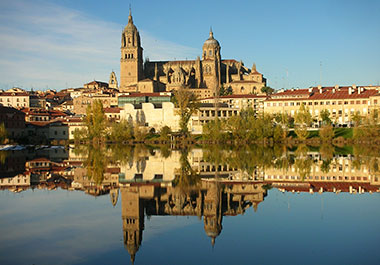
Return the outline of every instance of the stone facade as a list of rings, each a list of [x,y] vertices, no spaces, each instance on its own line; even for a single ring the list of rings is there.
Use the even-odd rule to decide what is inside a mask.
[[[194,60],[172,61],[145,61],[143,65],[143,49],[141,46],[140,36],[130,13],[127,26],[123,29],[121,45],[120,78],[120,92],[142,92],[146,93],[150,92],[169,91],[176,90],[181,87],[185,87],[190,89],[201,98],[210,97],[218,94],[221,87],[232,90],[234,94],[238,94],[261,93],[261,88],[266,85],[266,80],[261,73],[258,72],[254,63],[252,70],[244,66],[243,62],[234,60],[223,60],[221,56],[221,47],[218,41],[214,38],[212,30],[210,30],[209,37],[204,43],[202,49],[202,58],[198,57]]]

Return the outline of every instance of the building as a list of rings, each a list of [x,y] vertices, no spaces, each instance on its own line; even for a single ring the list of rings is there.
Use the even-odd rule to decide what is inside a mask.
[[[179,128],[180,115],[172,102],[163,102],[161,103],[155,103],[125,104],[124,109],[120,111],[120,119],[124,119],[130,122],[151,128],[153,128],[157,131],[161,130],[162,127],[166,126],[170,127],[173,132],[179,131],[180,127]],[[203,125],[208,122],[217,118],[224,119],[233,116],[238,115],[240,109],[231,107],[224,103],[220,103],[216,105],[211,103],[201,103],[198,110],[193,114],[189,121],[189,129],[192,134],[201,134],[203,130]]]
[[[29,93],[24,90],[17,88],[13,88],[6,91],[0,91],[0,105],[7,107],[11,107],[19,109],[22,108],[29,107],[30,105],[30,97]]]
[[[108,93],[96,94],[98,93],[91,95],[82,95],[73,99],[73,109],[75,114],[82,115],[86,114],[86,112],[87,106],[92,104],[94,100],[100,100],[102,103],[104,108],[115,107],[119,106],[118,105],[118,98],[117,96],[113,94]]]
[[[170,102],[163,102],[161,103],[157,103],[125,104],[123,109],[120,112],[120,118],[139,125],[148,127],[153,128],[158,132],[162,127],[166,126],[170,127],[172,131],[179,131],[179,123],[180,117],[176,112],[174,104]]]
[[[264,111],[271,114],[280,113],[286,113],[291,116],[295,116],[294,115],[302,104],[305,104],[308,108],[313,118],[320,124],[321,122],[321,118],[320,114],[322,110],[327,109],[330,113],[330,118],[335,124],[344,126],[351,125],[354,114],[367,115],[373,109],[380,107],[380,95],[378,90],[374,88],[370,89],[362,86],[354,86],[317,87],[313,87],[306,89],[292,89],[274,94],[269,99],[265,100],[264,107]]]
[[[8,138],[14,139],[19,138],[26,136],[25,131],[24,133],[25,125],[25,115],[26,114],[21,111],[11,107],[6,107],[0,106],[0,124],[4,124],[6,130],[8,134]]]
[[[222,86],[226,89],[231,89],[236,94],[260,93],[262,87],[266,85],[266,80],[261,73],[257,72],[255,63],[251,69],[244,66],[243,62],[234,60],[226,60],[221,58],[221,47],[218,41],[214,38],[212,30],[210,30],[209,37],[203,44],[202,53],[202,59],[198,56],[195,60],[173,61],[147,61],[143,62],[143,49],[141,43],[139,32],[133,22],[132,16],[130,12],[127,24],[122,33],[121,42],[120,81],[120,92],[141,92],[145,93],[150,92],[171,91],[183,87],[190,89],[201,98],[214,96]]]

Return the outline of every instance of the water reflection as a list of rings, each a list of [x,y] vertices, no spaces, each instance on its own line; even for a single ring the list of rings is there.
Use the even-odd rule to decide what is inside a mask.
[[[132,264],[143,240],[145,216],[196,216],[203,221],[204,233],[209,237],[212,247],[216,243],[218,236],[222,233],[224,216],[242,215],[251,207],[255,212],[268,194],[268,189],[275,188],[282,192],[335,193],[345,192],[355,194],[379,192],[379,168],[380,156],[378,150],[372,146],[368,151],[362,147],[336,147],[329,145],[310,147],[302,145],[296,147],[278,146],[257,146],[241,147],[236,150],[213,146],[203,149],[195,148],[191,149],[173,150],[167,147],[153,148],[142,146],[125,146],[117,145],[111,146],[92,145],[66,148],[54,147],[27,148],[17,151],[0,151],[0,187],[17,193],[28,189],[55,189],[80,190],[92,196],[108,195],[113,206],[121,200],[121,212],[124,246],[130,255]]]

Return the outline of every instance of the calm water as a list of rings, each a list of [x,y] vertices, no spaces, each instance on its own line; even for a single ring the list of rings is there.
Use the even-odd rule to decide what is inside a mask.
[[[125,147],[116,149],[100,147],[82,149],[42,148],[35,150],[1,152],[0,229],[0,264],[132,264],[193,264],[380,264],[379,244],[380,240],[380,201],[377,152],[349,147],[328,150],[303,147],[299,148],[261,148],[239,149],[235,151],[216,149],[196,149],[181,151]]]

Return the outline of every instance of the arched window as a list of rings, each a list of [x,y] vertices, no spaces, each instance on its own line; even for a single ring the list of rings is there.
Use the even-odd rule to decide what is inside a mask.
[[[128,38],[128,42],[130,45],[131,41],[131,38],[129,36]]]
[[[212,50],[209,50],[209,54],[211,57],[212,53]]]
[[[205,50],[204,52],[204,57],[208,56],[207,55],[207,52]]]
[[[242,93],[244,91],[244,87],[242,85],[241,89]]]
[[[131,58],[133,59],[133,54],[131,54]]]

